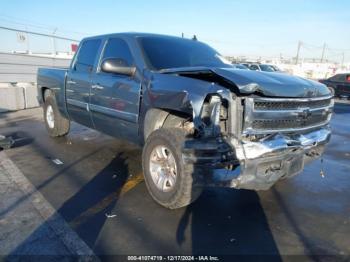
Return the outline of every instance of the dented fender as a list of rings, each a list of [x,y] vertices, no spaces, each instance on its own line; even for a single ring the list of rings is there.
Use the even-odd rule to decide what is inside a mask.
[[[145,79],[143,83],[142,108],[141,114],[145,115],[148,109],[153,108],[157,108],[185,113],[192,116],[194,125],[196,129],[200,129],[203,125],[201,118],[201,112],[204,101],[208,95],[214,94],[223,99],[230,100],[230,90],[215,83],[200,80],[177,75],[171,74],[153,73],[145,74]]]

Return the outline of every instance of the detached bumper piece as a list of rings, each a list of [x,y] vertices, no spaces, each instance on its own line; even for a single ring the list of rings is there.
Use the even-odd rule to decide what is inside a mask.
[[[8,149],[12,147],[14,143],[14,140],[10,137],[6,137],[2,135],[0,135],[0,150],[4,149]]]
[[[193,164],[198,167],[211,168],[220,168],[225,166],[229,163],[235,162],[235,160],[238,165],[239,163],[235,157],[235,155],[232,146],[228,142],[221,138],[204,138],[200,139],[196,139],[186,140],[183,151],[183,159],[185,163]]]

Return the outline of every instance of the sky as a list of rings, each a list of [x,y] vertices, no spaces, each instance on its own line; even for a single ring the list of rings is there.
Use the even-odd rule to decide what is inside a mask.
[[[187,37],[191,37],[195,34],[199,40],[209,44],[225,55],[240,55],[270,57],[288,57],[295,56],[297,49],[298,41],[302,41],[301,57],[321,57],[323,44],[326,44],[325,57],[339,61],[344,51],[346,62],[350,62],[350,0],[311,0],[307,1],[297,0],[275,1],[271,0],[257,1],[245,1],[223,0],[211,1],[179,0],[175,1],[157,0],[132,1],[104,0],[97,1],[69,0],[52,1],[46,0],[1,0],[0,9],[0,26],[9,26],[22,29],[50,33],[56,30],[55,34],[78,39],[87,36],[118,32],[147,32],[181,36],[182,32]],[[0,46],[11,45],[11,38],[3,29],[0,33]],[[46,45],[52,45],[49,41]]]

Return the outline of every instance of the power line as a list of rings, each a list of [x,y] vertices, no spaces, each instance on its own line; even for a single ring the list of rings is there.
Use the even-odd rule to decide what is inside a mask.
[[[9,23],[19,25],[26,26],[27,28],[28,24],[20,23],[21,22],[16,22],[9,20],[5,18],[1,18],[0,16],[0,20],[6,22],[4,23]],[[29,26],[32,27],[43,29],[49,31],[51,31],[51,28],[39,26],[31,25]]]
[[[71,41],[76,42],[80,42],[80,41],[75,39],[59,36],[51,34],[47,34],[41,33],[25,30],[17,29],[8,27],[0,26],[0,29],[3,29],[11,31],[26,33],[36,35],[48,37],[52,37],[58,39]]]
[[[39,28],[47,30],[51,32],[52,31],[56,29],[61,32],[73,33],[75,34],[84,35],[88,35],[88,33],[84,32],[74,31],[63,29],[58,28],[57,26],[49,25],[41,23],[35,22],[31,20],[24,19],[11,16],[2,14],[0,14],[1,20],[6,20],[7,22],[21,25],[31,27]]]

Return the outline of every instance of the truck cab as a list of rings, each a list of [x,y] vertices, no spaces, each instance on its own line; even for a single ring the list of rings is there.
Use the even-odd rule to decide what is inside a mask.
[[[139,77],[142,72],[138,72],[132,77],[129,75],[111,73],[101,70],[101,62],[109,58],[118,58],[120,63],[124,66],[136,68],[137,62],[127,42],[123,37],[110,37],[106,36],[102,37],[85,39],[81,44],[75,57],[72,62],[71,69],[67,72],[66,87],[66,92],[67,110],[71,119],[86,126],[91,127],[110,135],[130,139],[136,139],[138,135],[138,119],[140,103],[140,95],[141,78]]]

